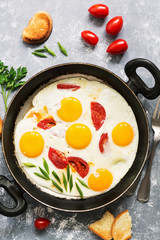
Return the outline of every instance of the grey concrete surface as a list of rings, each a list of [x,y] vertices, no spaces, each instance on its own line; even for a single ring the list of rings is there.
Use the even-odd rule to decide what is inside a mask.
[[[154,63],[160,68],[160,27],[159,22],[160,0],[129,0],[123,0],[119,1],[115,0],[104,0],[98,1],[108,5],[110,11],[109,16],[105,19],[97,19],[90,16],[87,10],[92,5],[98,2],[95,0],[60,0],[6,0],[0,0],[0,60],[10,67],[26,66],[28,70],[26,80],[38,72],[48,67],[62,63],[73,62],[92,63],[106,68],[110,70],[127,82],[127,77],[124,71],[124,66],[129,60],[140,57],[148,59]],[[28,240],[32,239],[36,240],[41,239],[68,240],[101,239],[88,230],[88,225],[92,222],[99,219],[106,210],[110,210],[115,216],[122,211],[128,209],[132,218],[132,240],[156,240],[160,239],[160,203],[160,164],[159,166],[160,145],[158,145],[152,168],[151,179],[151,193],[149,202],[144,204],[141,203],[136,200],[136,194],[131,197],[123,197],[108,207],[86,213],[67,213],[52,209],[41,204],[25,193],[24,196],[28,205],[26,212],[19,216],[10,218],[0,215],[0,240]],[[36,57],[30,53],[38,46],[24,44],[21,37],[22,31],[30,19],[37,11],[48,11],[53,19],[53,30],[51,35],[45,44],[54,50],[57,56],[55,59],[51,56],[45,59]],[[114,40],[119,38],[123,38],[127,40],[129,47],[127,52],[122,56],[111,56],[106,53],[107,46]],[[124,24],[122,31],[115,37],[108,36],[105,32],[106,23],[114,16],[123,16]],[[89,30],[94,32],[98,35],[100,40],[96,47],[90,47],[82,41],[80,34],[84,30]],[[45,217],[51,220],[51,224],[45,231],[37,231],[34,227],[34,220],[38,217]],[[139,97],[146,111],[150,122],[150,120],[157,100],[149,101],[139,94]],[[0,142],[0,174],[12,180],[12,177],[6,165],[2,152],[1,139]],[[149,86],[153,86],[153,79],[151,75],[145,71],[141,69],[139,73]],[[0,186],[0,202],[13,204],[4,191]],[[57,40],[68,50],[68,57],[64,56],[59,50],[57,44]],[[0,97],[0,117],[4,118],[4,106],[1,94]],[[10,95],[9,102],[15,93],[15,92]],[[44,46],[42,43],[39,47]]]

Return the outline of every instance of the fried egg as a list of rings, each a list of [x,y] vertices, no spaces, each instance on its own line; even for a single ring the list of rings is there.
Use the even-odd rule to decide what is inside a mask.
[[[59,193],[61,197],[76,198],[82,197],[82,192],[84,198],[94,196],[108,191],[117,185],[129,170],[133,163],[137,152],[139,135],[137,123],[133,111],[124,98],[115,90],[109,86],[99,81],[89,80],[83,77],[70,77],[52,83],[38,91],[30,98],[31,107],[27,107],[27,101],[24,105],[17,118],[15,126],[14,136],[15,154],[19,164],[29,179],[36,184],[47,189],[53,193]]]

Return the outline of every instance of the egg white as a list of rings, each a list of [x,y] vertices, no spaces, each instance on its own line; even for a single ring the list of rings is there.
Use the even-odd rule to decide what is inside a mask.
[[[79,157],[93,164],[90,167],[88,175],[84,178],[81,178],[77,172],[72,173],[74,183],[77,182],[82,190],[85,197],[89,197],[108,191],[114,187],[115,187],[128,171],[132,165],[136,155],[139,135],[136,120],[133,111],[126,101],[117,91],[103,83],[96,81],[90,81],[84,78],[74,77],[58,81],[58,83],[68,83],[80,85],[82,87],[76,91],[61,89],[57,89],[57,81],[39,91],[33,99],[32,103],[32,107],[24,116],[20,113],[17,119],[15,127],[14,136],[15,154],[20,165],[23,169],[29,179],[31,179],[34,183],[47,188],[56,192],[60,192],[53,186],[51,181],[47,181],[36,176],[33,172],[39,172],[39,168],[33,168],[25,167],[22,163],[30,162],[44,169],[43,162],[43,158],[45,158],[49,166],[50,172],[50,177],[55,180],[51,173],[54,170],[59,176],[62,181],[62,171],[66,176],[66,169],[62,170],[56,168],[51,162],[48,157],[48,151],[50,146],[60,151],[64,152],[66,156],[74,156]],[[89,127],[92,133],[92,139],[90,144],[84,149],[79,150],[71,148],[67,143],[65,139],[66,130],[74,123],[83,123]],[[26,131],[37,131],[42,135],[45,144],[44,149],[41,155],[35,158],[28,158],[22,154],[19,145],[20,138]],[[91,173],[95,173],[98,168],[103,168],[109,170],[113,176],[113,181],[110,187],[106,191],[97,192],[86,188],[77,181],[77,178],[81,179],[88,185],[88,178]],[[83,111],[79,119],[73,122],[65,122],[58,117],[57,111],[60,107],[61,100],[67,97],[75,97],[81,102]],[[122,147],[115,145],[111,136],[113,128],[120,122],[126,122],[130,124],[134,132],[134,136],[133,140],[129,145]],[[45,106],[48,108],[49,115],[53,116],[56,122],[56,126],[46,130],[37,127],[37,121],[35,117],[27,118],[28,114],[32,111],[37,112]],[[105,108],[106,114],[106,119],[101,127],[97,132],[95,129],[92,122],[90,110],[90,104],[93,100],[99,103]],[[102,154],[99,149],[99,140],[102,134],[108,132],[109,140],[106,146],[106,152]],[[71,197],[80,196],[74,184],[72,191],[66,191],[62,183],[62,187],[65,194]],[[27,110],[26,103],[24,106]]]

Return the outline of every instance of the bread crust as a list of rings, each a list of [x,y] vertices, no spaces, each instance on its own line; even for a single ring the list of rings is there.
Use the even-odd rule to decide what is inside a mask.
[[[127,240],[131,238],[132,237],[131,234],[131,229],[132,225],[131,220],[131,216],[129,214],[128,210],[126,210],[122,212],[114,219],[114,221],[112,225],[112,230],[111,228],[112,235],[114,240]],[[121,220],[123,224],[123,229],[120,227],[122,226],[118,226],[118,222],[119,224]],[[124,216],[127,223],[126,225],[124,222]]]
[[[97,235],[103,239],[106,240],[111,240],[112,238],[111,228],[114,221],[114,216],[108,211],[107,211],[100,220],[97,221],[91,224],[90,224],[88,228],[92,231]]]
[[[3,122],[1,118],[0,119],[0,137],[2,134],[2,128]]]
[[[52,27],[53,25],[51,16],[46,12],[44,11],[40,11],[35,14],[29,22],[28,26],[25,28],[24,29],[22,33],[22,37],[23,41],[29,44],[38,44],[43,42],[47,40],[50,35],[52,31]]]

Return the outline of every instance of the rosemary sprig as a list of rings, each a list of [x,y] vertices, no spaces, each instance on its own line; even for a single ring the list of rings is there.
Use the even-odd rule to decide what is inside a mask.
[[[63,189],[52,179],[52,183],[59,191],[63,193]]]
[[[32,167],[30,168],[35,167],[37,167],[33,164],[28,162],[27,163],[23,163],[23,165],[27,167]]]
[[[39,168],[41,172],[46,178],[48,180],[50,180],[50,178],[47,172],[40,167]]]
[[[56,54],[53,52],[54,51],[46,46],[44,46],[44,48],[48,53],[54,57],[56,57]]]
[[[63,172],[63,182],[66,192],[67,190],[67,181],[65,176]]]
[[[47,173],[49,174],[49,167],[44,157],[43,160],[43,165]]]
[[[70,168],[68,163],[67,170],[67,179],[69,183],[70,175]]]
[[[69,181],[70,193],[72,191],[73,185],[73,178],[71,174]]]
[[[31,53],[33,54],[33,55],[44,58],[46,58],[48,57],[40,52],[37,52],[35,51]]]
[[[34,173],[35,175],[46,180],[50,180],[46,177],[44,177],[46,176],[39,173],[35,172]]]
[[[77,179],[81,184],[82,185],[87,188],[90,189],[85,182],[78,178]]]
[[[83,193],[81,189],[77,183],[75,183],[76,185],[76,187],[82,199],[83,199]]]
[[[66,49],[58,42],[58,46],[61,52],[66,56],[68,56]]]
[[[52,174],[59,183],[61,184],[60,178],[59,177],[55,171],[52,171]]]

